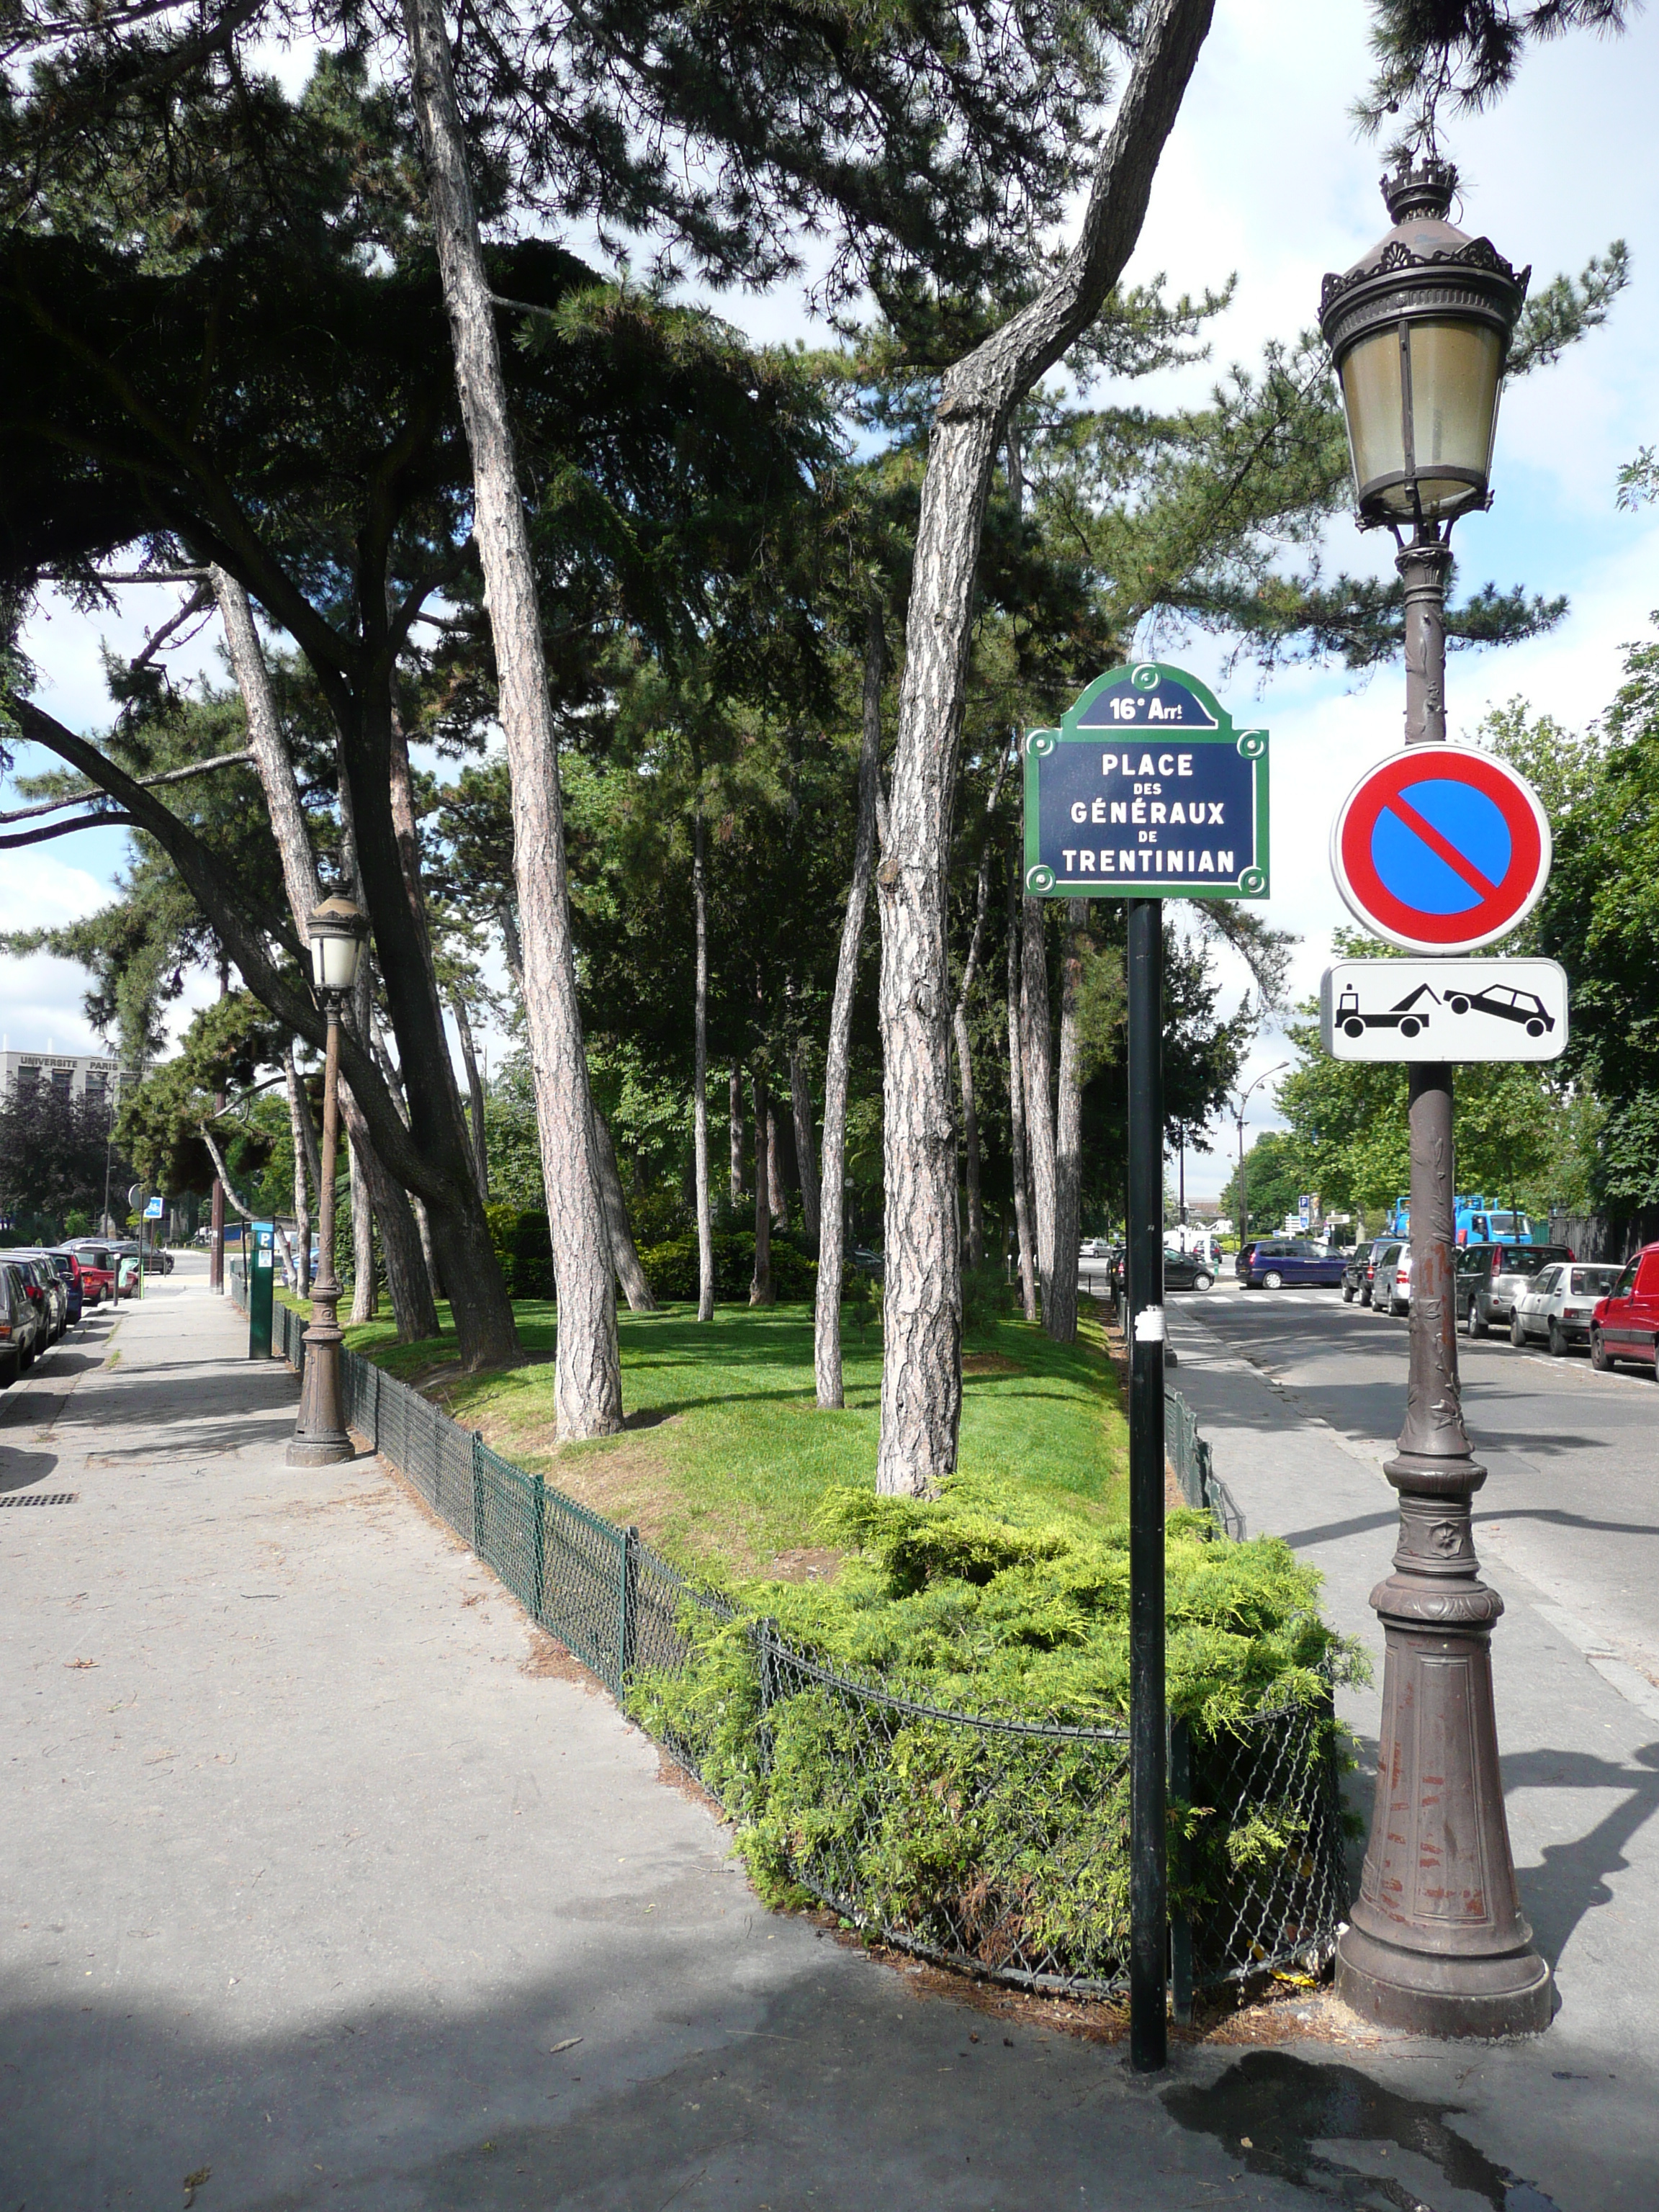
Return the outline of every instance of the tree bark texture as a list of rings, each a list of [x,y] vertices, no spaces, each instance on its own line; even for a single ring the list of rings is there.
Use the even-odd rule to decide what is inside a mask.
[[[613,1143],[607,1124],[595,1108],[594,1112],[597,1147],[599,1160],[611,1252],[617,1277],[632,1311],[656,1311],[658,1307],[635,1248]]]
[[[239,580],[216,566],[210,574],[248,729],[249,741],[278,850],[290,915],[301,948],[308,943],[308,920],[324,896],[293,763],[279,717],[246,592]],[[361,1152],[368,1189],[382,1220],[389,1290],[401,1341],[413,1341],[438,1334],[433,1290],[423,1253],[416,1265],[420,1235],[409,1194],[376,1149],[367,1115],[348,1084],[340,1102],[354,1148]],[[353,877],[357,878],[355,823],[349,783],[343,774],[340,785],[348,830],[346,843]],[[364,1016],[369,996],[365,981],[347,1015],[347,1028],[358,1039],[368,1035]],[[353,1319],[370,1318],[356,1313],[360,1291],[354,1291]],[[368,1293],[374,1294],[371,1267]]]
[[[613,1280],[578,996],[568,898],[556,731],[547,684],[540,620],[489,286],[485,270],[443,15],[437,0],[403,0],[411,55],[414,103],[425,156],[438,260],[451,326],[459,397],[473,463],[476,535],[487,587],[498,676],[498,708],[511,777],[515,887],[525,964],[526,1000],[558,1297],[556,1403],[558,1435],[569,1439],[612,1433],[622,1426],[622,1390]]]
[[[700,786],[695,802],[693,832],[693,884],[696,946],[694,1097],[694,1182],[699,1267],[698,1320],[704,1324],[713,1321],[715,1289],[708,1102],[708,975],[705,824]]]
[[[353,1263],[353,1293],[349,1320],[355,1324],[374,1319],[379,1307],[372,1200],[366,1170],[367,1146],[360,1147],[354,1138],[349,1144],[350,1184],[349,1188]]]
[[[858,805],[854,853],[833,991],[825,1061],[819,1248],[815,1316],[815,1371],[817,1406],[834,1410],[844,1406],[840,1329],[842,1291],[845,1261],[845,1136],[851,1026],[863,929],[876,844],[880,778],[881,697],[886,657],[882,604],[872,595],[866,613]]]
[[[484,1089],[465,994],[458,989],[451,994],[451,1007],[456,1024],[467,1084],[474,1166],[481,1198],[488,1203],[489,1192]]]
[[[1026,1130],[1035,1202],[1037,1267],[1045,1315],[1051,1294],[1054,1276],[1056,1173],[1050,1024],[1044,902],[1026,895],[1022,902],[1021,1007]]]
[[[1037,1318],[1037,1279],[1031,1229],[1024,1105],[1024,1058],[1020,1009],[1020,932],[1018,882],[1021,857],[1018,842],[1012,855],[1007,881],[1006,945],[1006,1018],[1012,1179],[1018,1266],[1024,1319],[1033,1323]]]
[[[1086,920],[1083,901],[1066,901],[1061,965],[1061,994],[1055,1154],[1055,1203],[1052,1291],[1045,1297],[1043,1318],[1046,1332],[1056,1341],[1069,1343],[1076,1339],[1079,1300],[1078,1267],[1080,1230],[1081,1134],[1081,1062],[1078,1023],[1081,985],[1083,933]]]
[[[1134,66],[1098,158],[1077,246],[1037,297],[946,372],[931,436],[915,547],[888,835],[878,877],[883,951],[880,1015],[884,1045],[886,1224],[885,1350],[877,1489],[888,1493],[926,1493],[955,1467],[960,1409],[960,1291],[953,1103],[951,1096],[947,877],[976,567],[995,453],[1013,406],[1093,322],[1138,240],[1158,161],[1210,22],[1214,0],[1154,0],[1144,15]]]
[[[981,843],[976,880],[975,918],[952,1020],[959,1077],[969,1242],[969,1264],[975,1268],[983,1264],[985,1259],[980,1151],[975,1083],[968,1016],[982,950],[988,903],[991,855],[991,827],[1010,756],[1006,750],[999,760],[986,805],[987,830]]]
[[[291,1042],[283,1048],[283,1062],[289,1113],[291,1140],[294,1156],[294,1203],[299,1247],[295,1262],[295,1289],[298,1296],[308,1298],[310,1285],[311,1216],[309,1194],[311,1184],[307,1171],[309,1149],[306,1141],[306,1127],[309,1120]]]
[[[769,1306],[775,1303],[770,1255],[771,1211],[769,1202],[770,1178],[768,1138],[771,1120],[768,1082],[763,1070],[757,1062],[751,1079],[756,1138],[754,1210],[754,1265],[750,1297],[750,1306]]]
[[[804,1053],[799,1042],[792,1046],[789,1061],[792,1111],[805,1232],[814,1248],[819,1244],[821,1231],[820,1192],[816,1153],[813,1101]]]
[[[735,1064],[729,1073],[729,1139],[730,1199],[734,1209],[740,1204],[744,1194],[744,1113],[741,1072]]]
[[[788,1220],[787,1195],[784,1182],[780,1133],[775,1104],[769,1103],[767,1143],[767,1159],[772,1223],[778,1229],[787,1228]]]

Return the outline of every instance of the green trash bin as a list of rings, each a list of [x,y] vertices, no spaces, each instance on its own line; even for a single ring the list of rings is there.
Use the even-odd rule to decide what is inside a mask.
[[[272,1350],[275,1268],[274,1264],[275,1222],[258,1220],[252,1224],[250,1264],[248,1276],[249,1358],[270,1358]]]

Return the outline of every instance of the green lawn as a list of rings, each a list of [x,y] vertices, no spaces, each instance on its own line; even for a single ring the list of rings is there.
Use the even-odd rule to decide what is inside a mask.
[[[673,1559],[705,1574],[746,1577],[830,1569],[814,1516],[824,1491],[840,1485],[873,1486],[880,1383],[880,1331],[845,1319],[846,1410],[818,1413],[812,1382],[812,1311],[805,1304],[757,1310],[723,1305],[705,1328],[688,1304],[619,1318],[628,1429],[617,1438],[559,1448],[554,1441],[551,1371],[555,1312],[547,1303],[520,1302],[517,1310],[526,1364],[472,1379],[459,1376],[447,1326],[441,1338],[399,1346],[389,1321],[348,1329],[347,1342],[422,1389],[502,1453],[614,1518],[634,1522]],[[1126,1505],[1127,1430],[1098,1328],[1085,1322],[1077,1346],[1058,1346],[1023,1320],[1003,1319],[976,1333],[966,1346],[960,1460],[963,1470],[1015,1482],[1036,1501],[1096,1521],[1120,1518]]]

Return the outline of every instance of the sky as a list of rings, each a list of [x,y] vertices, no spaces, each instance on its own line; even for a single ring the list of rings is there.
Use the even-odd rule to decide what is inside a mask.
[[[1651,363],[1659,357],[1659,137],[1651,127],[1651,89],[1659,81],[1659,9],[1617,40],[1572,37],[1533,52],[1513,93],[1487,115],[1443,118],[1443,145],[1461,170],[1461,223],[1545,283],[1624,237],[1632,250],[1632,281],[1605,329],[1505,395],[1498,434],[1492,512],[1460,521],[1455,537],[1462,590],[1490,580],[1571,600],[1568,617],[1549,635],[1503,651],[1454,654],[1447,674],[1449,734],[1468,738],[1488,708],[1517,696],[1577,728],[1602,711],[1620,682],[1621,647],[1644,635],[1659,598],[1659,510],[1619,512],[1615,474],[1644,442],[1659,441]],[[1136,388],[1151,403],[1199,398],[1230,362],[1255,362],[1268,338],[1291,340],[1315,322],[1322,275],[1350,266],[1389,227],[1379,191],[1380,149],[1356,139],[1347,110],[1368,76],[1364,13],[1358,0],[1218,0],[1215,24],[1159,171],[1129,282],[1164,273],[1173,289],[1197,292],[1237,273],[1235,303],[1212,327],[1212,360]],[[1203,677],[1236,714],[1272,732],[1273,895],[1258,911],[1296,937],[1291,1000],[1315,994],[1334,929],[1347,918],[1330,878],[1326,850],[1333,812],[1362,772],[1401,744],[1403,676],[1388,667],[1358,683],[1339,669],[1227,667],[1223,647],[1205,638],[1160,639],[1159,655]],[[25,641],[41,673],[40,702],[76,730],[95,730],[111,719],[101,679],[100,638],[129,653],[177,602],[176,592],[130,591],[119,620],[88,621],[60,605],[42,609]],[[70,920],[99,906],[124,858],[121,833],[107,830],[10,853],[0,874],[0,929]],[[69,963],[0,955],[0,1029],[13,1043],[96,1049],[80,1006],[85,980]],[[794,290],[721,298],[720,312],[763,341],[819,336]],[[1338,520],[1327,539],[1331,566],[1385,574],[1393,545]],[[1237,1141],[1231,1120],[1212,1131],[1214,1152],[1187,1153],[1188,1195],[1218,1194]],[[1266,1025],[1243,1073],[1247,1084],[1290,1054],[1281,1031]],[[1278,1124],[1270,1079],[1253,1091],[1246,1134]],[[215,638],[207,631],[173,667],[217,667]],[[191,979],[179,1019],[217,988],[206,976]],[[1224,957],[1231,1004],[1248,979]]]

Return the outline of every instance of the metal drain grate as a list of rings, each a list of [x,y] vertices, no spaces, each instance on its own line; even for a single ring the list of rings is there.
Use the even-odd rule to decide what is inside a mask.
[[[78,1502],[78,1493],[62,1492],[58,1493],[14,1493],[0,1496],[0,1507],[46,1506],[63,1505]]]

